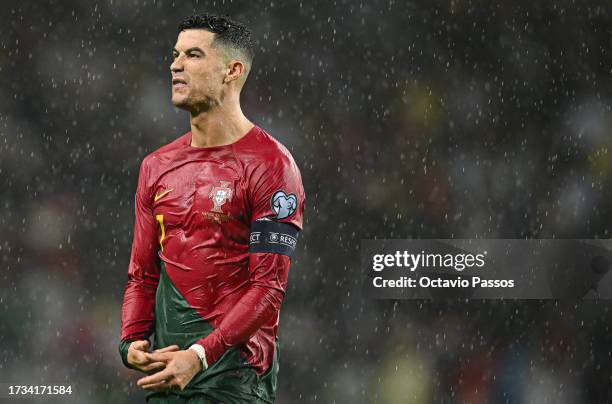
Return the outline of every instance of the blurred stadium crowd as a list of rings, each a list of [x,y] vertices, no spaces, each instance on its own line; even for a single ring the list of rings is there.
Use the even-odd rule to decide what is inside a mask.
[[[243,95],[243,108],[247,116],[287,145],[301,168],[307,195],[306,219],[281,316],[281,371],[278,403],[603,403],[612,401],[611,316],[609,302],[504,301],[490,302],[373,301],[360,296],[359,240],[375,238],[610,238],[612,173],[612,9],[606,2],[450,1],[424,2],[373,1],[295,2],[254,1],[246,5],[231,1],[167,2],[152,0],[109,0],[90,2],[48,0],[44,2],[9,2],[0,14],[3,35],[0,39],[0,183],[2,187],[0,226],[0,383],[33,384],[71,384],[80,403],[132,403],[142,399],[134,373],[122,367],[117,350],[121,303],[132,237],[134,193],[140,161],[145,155],[189,130],[188,116],[170,104],[169,63],[179,20],[195,10],[227,13],[250,24],[261,45]]]

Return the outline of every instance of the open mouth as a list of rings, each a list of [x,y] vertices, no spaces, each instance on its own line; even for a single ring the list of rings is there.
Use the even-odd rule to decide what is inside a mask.
[[[187,87],[187,84],[185,80],[179,78],[175,78],[172,80],[172,84],[173,88],[182,88]]]

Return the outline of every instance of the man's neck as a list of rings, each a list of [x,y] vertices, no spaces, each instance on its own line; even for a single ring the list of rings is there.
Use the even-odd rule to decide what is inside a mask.
[[[233,143],[245,135],[255,125],[247,119],[239,108],[231,110],[225,109],[220,105],[210,110],[196,114],[191,116],[191,129],[192,133],[191,146],[196,147],[210,147],[226,145]]]

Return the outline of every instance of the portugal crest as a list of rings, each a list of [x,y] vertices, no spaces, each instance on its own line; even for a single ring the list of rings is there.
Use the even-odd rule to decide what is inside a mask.
[[[212,188],[209,197],[212,201],[214,205],[211,210],[212,212],[223,213],[221,206],[225,204],[229,200],[230,202],[233,195],[233,190],[229,187],[230,181],[219,181],[220,185]]]

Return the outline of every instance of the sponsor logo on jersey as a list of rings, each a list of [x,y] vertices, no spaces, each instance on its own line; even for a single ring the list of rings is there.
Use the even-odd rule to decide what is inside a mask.
[[[154,202],[158,201],[160,199],[169,193],[173,191],[173,189],[168,189],[164,191],[155,195],[154,198]]]
[[[214,205],[210,212],[224,213],[221,208],[227,201],[231,201],[233,194],[233,190],[229,187],[230,181],[219,181],[220,185],[213,188],[210,193],[209,197],[212,201]]]
[[[274,213],[276,214],[275,219],[284,219],[291,216],[297,210],[298,202],[297,197],[293,194],[287,194],[282,190],[278,190],[280,191],[275,192],[271,200],[271,206]]]

